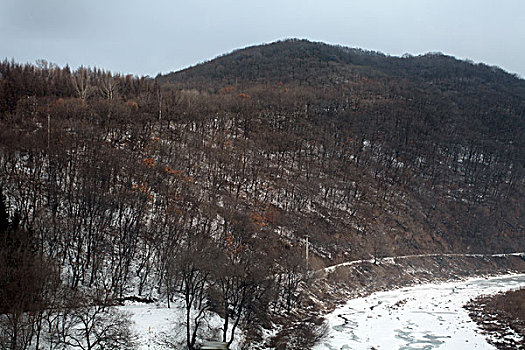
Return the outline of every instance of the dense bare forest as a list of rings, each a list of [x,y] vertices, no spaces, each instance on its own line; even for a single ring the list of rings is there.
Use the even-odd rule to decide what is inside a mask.
[[[51,334],[55,349],[91,344],[106,349],[132,347],[124,319],[108,307],[131,296],[170,301],[183,297],[187,311],[187,348],[196,348],[205,312],[212,309],[224,318],[223,340],[231,343],[240,324],[254,340],[261,336],[261,326],[294,318],[302,297],[300,285],[306,277],[304,236],[310,236],[310,270],[353,259],[420,253],[502,253],[524,250],[525,81],[494,67],[462,61],[440,54],[398,58],[371,52],[304,41],[292,40],[240,50],[185,70],[154,78],[117,75],[97,68],[61,68],[43,61],[33,65],[5,61],[0,64],[0,184],[3,195],[0,222],[0,312],[7,316],[0,320],[1,349],[25,349],[38,343],[40,334]],[[316,319],[296,334],[306,346],[316,339]],[[82,335],[67,328],[76,321],[86,325]]]

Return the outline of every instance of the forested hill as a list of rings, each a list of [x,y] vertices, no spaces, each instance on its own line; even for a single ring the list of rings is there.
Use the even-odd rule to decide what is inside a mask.
[[[418,113],[430,128],[443,127],[448,131],[440,136],[447,136],[453,134],[461,139],[468,137],[500,140],[506,145],[514,144],[513,151],[517,159],[525,159],[523,143],[525,139],[524,116],[525,81],[496,67],[459,60],[439,53],[431,53],[419,56],[392,57],[376,52],[293,39],[238,50],[205,63],[181,71],[158,77],[159,81],[175,83],[184,88],[216,93],[229,87],[244,88],[278,83],[303,88],[310,91],[326,104],[334,103],[324,108],[339,109],[339,115],[346,108],[356,111],[362,102],[373,104],[375,111],[365,111],[380,114],[404,113],[420,120],[411,109],[418,108]],[[383,129],[386,124],[376,126]],[[392,105],[398,110],[392,112]]]
[[[209,308],[223,316],[227,325],[231,316],[258,335],[255,325],[268,324],[268,317],[283,320],[301,302],[300,283],[305,275],[304,236],[310,235],[310,270],[353,259],[422,253],[499,253],[522,251],[525,244],[524,222],[525,206],[525,81],[492,67],[476,65],[438,54],[398,58],[375,53],[304,41],[292,40],[240,50],[194,67],[154,79],[118,75],[96,68],[60,68],[43,61],[31,66],[5,61],[0,64],[0,185],[5,201],[6,214],[0,209],[0,255],[9,262],[0,266],[16,288],[14,270],[28,276],[47,276],[54,266],[60,286],[121,298],[133,294],[170,300],[182,296],[194,301],[187,308]],[[42,307],[54,308],[44,296],[60,295],[39,284],[28,292],[42,296]],[[15,289],[0,297],[6,302],[21,292]],[[21,260],[33,274],[19,270]],[[187,327],[201,325],[198,318]],[[12,307],[0,302],[0,310]]]
[[[418,221],[427,227],[407,230],[411,232],[428,232],[432,243],[447,241],[445,249],[457,250],[502,248],[501,244],[508,236],[523,237],[523,167],[525,156],[525,81],[496,67],[464,61],[438,53],[416,56],[391,57],[380,53],[300,40],[288,40],[260,46],[249,47],[181,71],[158,77],[160,81],[214,95],[234,93],[255,100],[250,103],[264,110],[262,119],[283,118],[288,114],[295,123],[304,122],[311,128],[299,135],[295,126],[282,131],[279,123],[281,143],[291,143],[294,138],[302,139],[303,144],[313,139],[323,157],[347,161],[339,155],[337,149],[326,150],[328,140],[344,150],[353,144],[352,155],[345,172],[352,175],[362,164],[367,169],[361,176],[371,175],[376,184],[366,183],[367,188],[402,186],[398,196],[382,196],[392,201],[413,196],[414,202],[390,203],[396,210],[406,205],[412,213],[395,222],[410,220],[407,216],[422,214]],[[370,158],[359,164],[361,151],[370,152]],[[505,249],[514,249],[520,246],[509,242]],[[386,224],[390,231],[397,231],[396,224]],[[481,245],[464,242],[480,240],[488,243]],[[385,215],[382,208],[380,215],[371,215],[374,220]],[[382,207],[377,199],[368,204]],[[326,166],[335,173],[337,167]],[[395,215],[385,214],[392,219]]]
[[[402,57],[390,56],[378,52],[295,39],[270,43],[237,50],[214,59],[180,71],[171,73],[159,77],[164,80],[194,84],[201,87],[214,84],[221,85],[231,85],[235,83],[245,83],[249,84],[271,82],[293,83],[319,87],[353,81],[356,76],[377,77],[392,77],[422,82],[436,83],[441,81],[462,82],[464,87],[467,83],[500,85],[503,91],[510,92],[516,88],[515,97],[524,93],[525,85],[523,80],[496,67],[459,60],[441,53],[430,53],[418,56],[406,55]]]

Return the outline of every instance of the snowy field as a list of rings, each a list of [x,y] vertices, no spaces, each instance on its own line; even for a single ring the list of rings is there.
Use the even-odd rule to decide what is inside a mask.
[[[119,311],[123,311],[131,316],[133,333],[137,336],[138,350],[151,350],[182,349],[186,348],[186,330],[185,323],[186,315],[182,300],[172,302],[171,308],[167,308],[165,303],[161,304],[153,304],[129,303],[125,306],[119,307]],[[213,340],[221,340],[221,332],[224,321],[216,314],[210,312],[203,322],[202,329],[199,333],[200,339]],[[239,342],[242,341],[242,331],[238,329],[236,332],[236,337],[230,348],[234,350],[239,348]]]
[[[469,279],[465,281],[423,285],[386,292],[379,292],[363,298],[353,299],[327,316],[330,329],[329,335],[315,349],[341,350],[346,349],[401,349],[405,350],[420,349],[496,349],[492,345],[488,344],[484,336],[476,332],[477,326],[470,318],[467,311],[461,307],[471,299],[483,294],[492,294],[502,291],[525,287],[525,274],[498,277]]]

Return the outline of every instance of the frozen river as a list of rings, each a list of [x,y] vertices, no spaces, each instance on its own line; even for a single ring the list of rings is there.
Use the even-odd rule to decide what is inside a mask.
[[[467,310],[461,307],[471,299],[483,294],[491,294],[506,290],[525,287],[525,274],[499,277],[470,279],[465,281],[422,285],[386,292],[378,292],[367,297],[354,299],[328,315],[330,333],[314,350],[337,349],[401,349],[406,350],[423,349],[496,349],[492,345],[488,344],[484,336],[476,332],[477,325],[469,318]]]

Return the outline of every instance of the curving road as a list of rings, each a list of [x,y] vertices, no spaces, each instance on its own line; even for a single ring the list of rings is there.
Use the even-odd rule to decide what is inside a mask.
[[[375,293],[367,297],[353,299],[327,316],[330,329],[330,333],[315,349],[341,350],[346,349],[400,349],[404,350],[427,349],[495,349],[492,345],[488,344],[484,336],[476,332],[477,326],[470,318],[467,311],[461,307],[471,299],[483,294],[493,294],[501,291],[525,287],[525,274],[498,277],[470,279],[466,281],[428,284],[391,291]]]

